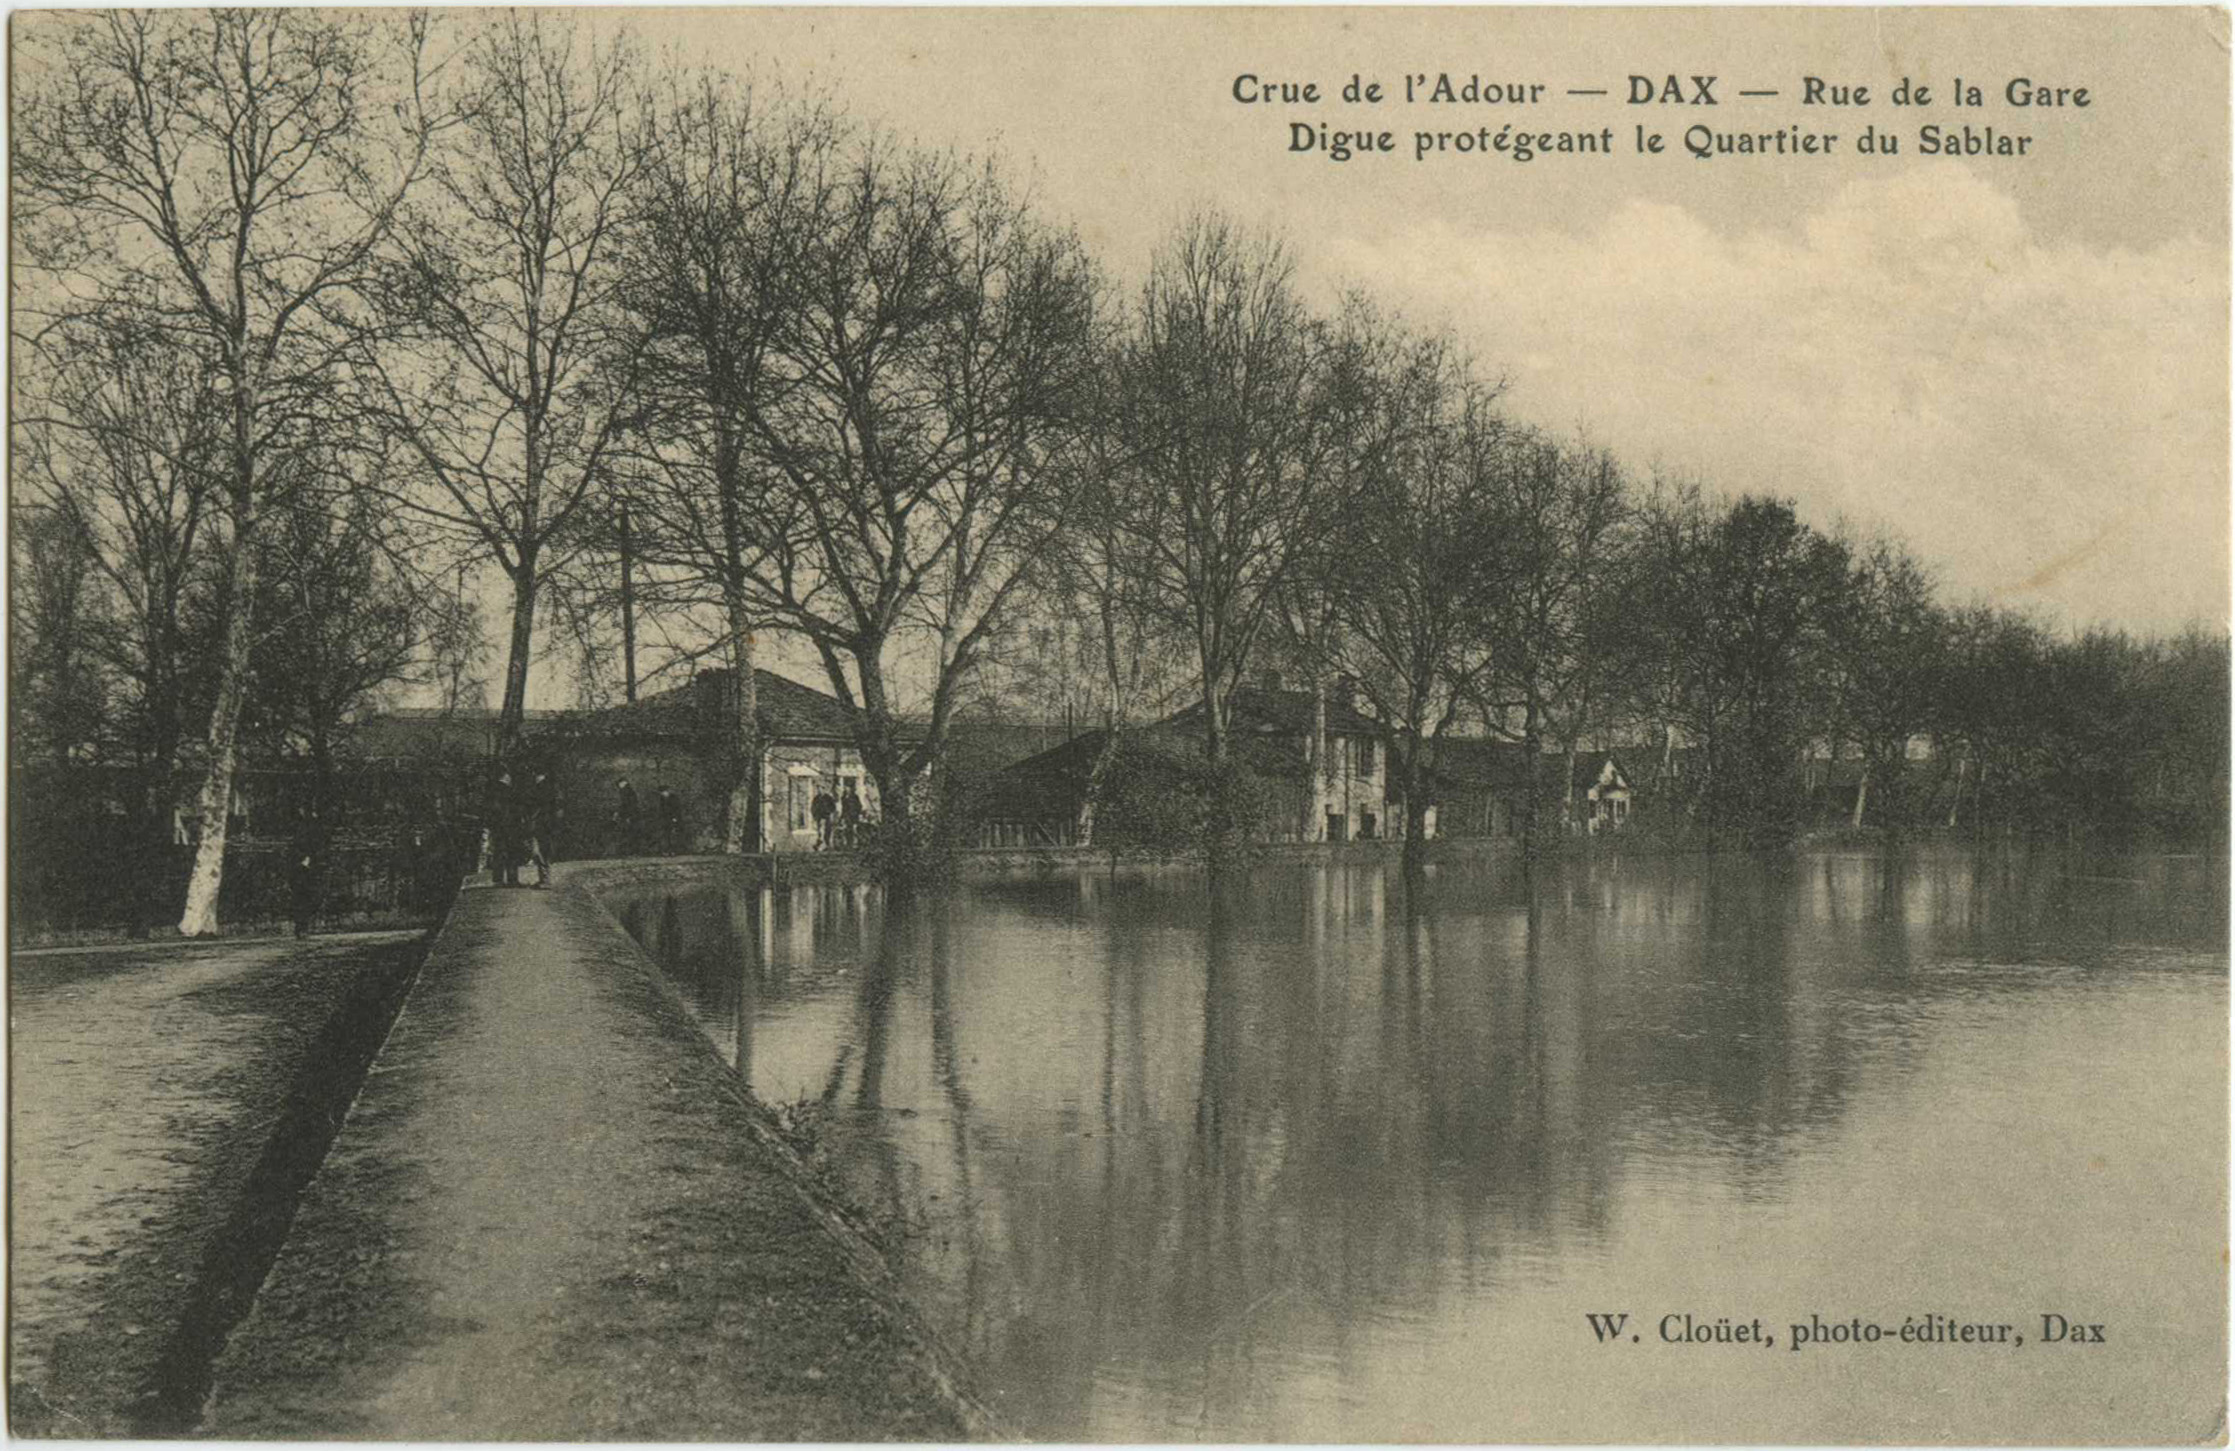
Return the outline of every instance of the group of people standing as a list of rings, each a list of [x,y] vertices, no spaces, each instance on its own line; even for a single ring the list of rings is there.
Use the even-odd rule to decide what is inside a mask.
[[[820,779],[811,802],[810,810],[817,831],[817,850],[850,849],[858,846],[864,813],[863,804],[851,779],[844,781],[841,795],[835,798]]]
[[[561,809],[554,781],[548,771],[537,771],[530,780],[509,765],[498,765],[492,779],[485,818],[490,873],[497,886],[519,886],[522,867],[536,867],[535,887],[547,885],[550,861],[557,856],[554,839],[561,827]],[[600,824],[593,813],[582,839],[573,840],[569,855],[619,857],[680,854],[691,849],[682,800],[670,785],[660,784],[649,803],[643,802],[628,776],[615,779],[611,821]],[[830,783],[818,778],[810,806],[819,850],[857,849],[863,842],[866,808],[853,780],[845,778],[834,793]]]
[[[494,883],[504,887],[519,887],[521,867],[532,864],[537,871],[534,887],[546,887],[549,879],[549,846],[557,815],[555,792],[548,772],[538,772],[530,783],[517,782],[509,766],[500,765],[491,789],[486,822],[489,844],[489,866]]]
[[[608,853],[613,856],[674,855],[683,853],[688,846],[682,815],[682,803],[670,785],[661,785],[654,799],[650,820],[640,811],[636,790],[626,776],[617,779],[615,795],[616,804]]]

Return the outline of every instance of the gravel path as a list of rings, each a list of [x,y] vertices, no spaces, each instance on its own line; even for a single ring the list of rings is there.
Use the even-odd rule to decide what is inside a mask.
[[[10,1371],[12,1428],[27,1434],[115,1434],[135,1427],[153,1392],[156,1366],[172,1350],[182,1311],[202,1286],[211,1257],[225,1253],[275,1130],[314,1073],[337,1012],[355,1011],[372,979],[398,981],[425,933],[395,932],[294,940],[176,944],[15,954],[11,960],[10,1069]]]
[[[223,1437],[410,1439],[951,1439],[983,1428],[862,1248],[833,1229],[754,1122],[736,1083],[610,916],[584,890],[563,884],[549,892],[476,888],[464,894],[296,1218],[295,1228],[254,1307],[221,1358],[204,1431]]]

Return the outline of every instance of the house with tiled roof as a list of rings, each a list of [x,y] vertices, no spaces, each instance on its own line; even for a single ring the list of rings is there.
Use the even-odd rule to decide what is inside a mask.
[[[1509,837],[1519,833],[1528,785],[1530,754],[1522,743],[1471,737],[1446,737],[1438,741],[1429,775],[1435,786],[1437,827],[1445,836]]]
[[[419,764],[443,762],[465,765],[493,760],[498,753],[500,712],[494,708],[479,706],[451,707],[395,707],[369,714],[349,727],[346,745],[349,754],[360,761]],[[530,709],[524,712],[523,733],[530,736],[573,713],[564,710]]]
[[[1403,827],[1402,805],[1389,800],[1385,726],[1357,709],[1348,692],[1338,688],[1321,700],[1308,690],[1282,689],[1274,678],[1235,691],[1228,710],[1230,748],[1288,800],[1265,827],[1269,839],[1343,842],[1398,834]],[[1004,768],[986,794],[982,843],[991,846],[1069,845],[1098,759],[1110,741],[1108,731],[1094,730]],[[1138,730],[1182,749],[1200,749],[1205,737],[1203,703],[1197,702]],[[1314,760],[1324,742],[1324,759]]]
[[[1545,826],[1594,835],[1628,826],[1633,806],[1631,781],[1616,753],[1602,750],[1580,752],[1571,764],[1566,752],[1529,752],[1524,743],[1475,737],[1447,737],[1438,741],[1431,771],[1435,794],[1436,835],[1508,837],[1522,834],[1532,775],[1537,783],[1539,808],[1548,818]]]
[[[1068,740],[1000,768],[985,785],[977,801],[978,845],[986,847],[1049,847],[1076,844],[1077,824],[1096,762],[1110,745],[1111,732],[1097,727],[1083,731]]]
[[[532,745],[551,770],[559,804],[561,852],[571,857],[720,851],[730,734],[735,712],[735,673],[728,669],[707,669],[685,684],[607,709],[570,714],[533,732]],[[843,704],[827,693],[766,670],[755,671],[756,715],[761,752],[757,780],[758,851],[814,851],[822,841],[812,804],[819,793],[841,802],[850,791],[862,804],[864,821],[877,817],[877,790],[855,747],[851,719]]]
[[[1276,833],[1282,839],[1340,842],[1400,835],[1403,823],[1402,805],[1389,799],[1385,725],[1357,708],[1352,690],[1340,681],[1322,697],[1308,690],[1282,688],[1277,676],[1268,676],[1259,686],[1236,689],[1228,710],[1230,735],[1239,744],[1254,744],[1261,758],[1270,752],[1293,759],[1292,788],[1297,794],[1294,833]],[[1197,701],[1164,720],[1162,728],[1201,737],[1206,706]],[[1324,740],[1325,755],[1313,769],[1313,759]]]

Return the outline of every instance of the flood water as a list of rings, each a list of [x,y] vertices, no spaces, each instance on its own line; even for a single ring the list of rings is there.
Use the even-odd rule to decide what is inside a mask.
[[[1393,865],[1137,870],[968,886],[889,912],[871,888],[648,892],[610,902],[764,1103],[803,1106],[856,1199],[900,1232],[904,1280],[1012,1432],[1061,1441],[1725,1439],[1729,1440],[2194,1441],[2217,1435],[2226,1359],[2227,882],[2224,862],[2009,854],[1648,857],[1446,867],[1410,895]],[[1901,1342],[1897,1330],[1928,1321],[2012,1326],[2004,1344]],[[1879,1343],[1787,1346],[1793,1323],[1880,1324]],[[1667,1342],[1696,1325],[1761,1320],[1771,1345]],[[2104,1327],[2103,1343],[2041,1343],[2045,1313]],[[1589,1313],[1628,1317],[1603,1344]]]

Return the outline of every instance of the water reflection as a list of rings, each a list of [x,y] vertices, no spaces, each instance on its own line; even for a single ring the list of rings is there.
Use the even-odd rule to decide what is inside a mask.
[[[1036,1437],[1140,1440],[1522,1435],[1520,1395],[1434,1379],[1432,1345],[1519,1324],[1523,1306],[1620,1266],[1625,1281],[1681,1279],[1698,1247],[1679,1224],[1637,1241],[1676,1205],[1715,1204],[1709,1229],[1747,1257],[1776,1226],[1846,1195],[1872,1154],[1933,1134],[1898,1090],[1972,1054],[1993,1058],[2019,1021],[2099,1034],[2094,1012],[2194,1014],[2224,1085],[2225,903],[2213,866],[2160,859],[2104,861],[2003,856],[1596,859],[1438,871],[1412,889],[1378,869],[1147,870],[971,888],[890,907],[866,888],[743,889],[616,901],[615,908],[764,1102],[817,1104],[852,1192],[910,1227],[903,1273],[1015,1429]],[[2033,1080],[2020,1067],[1993,1091],[2023,1098]],[[1762,1427],[1807,1439],[1764,1402]]]

